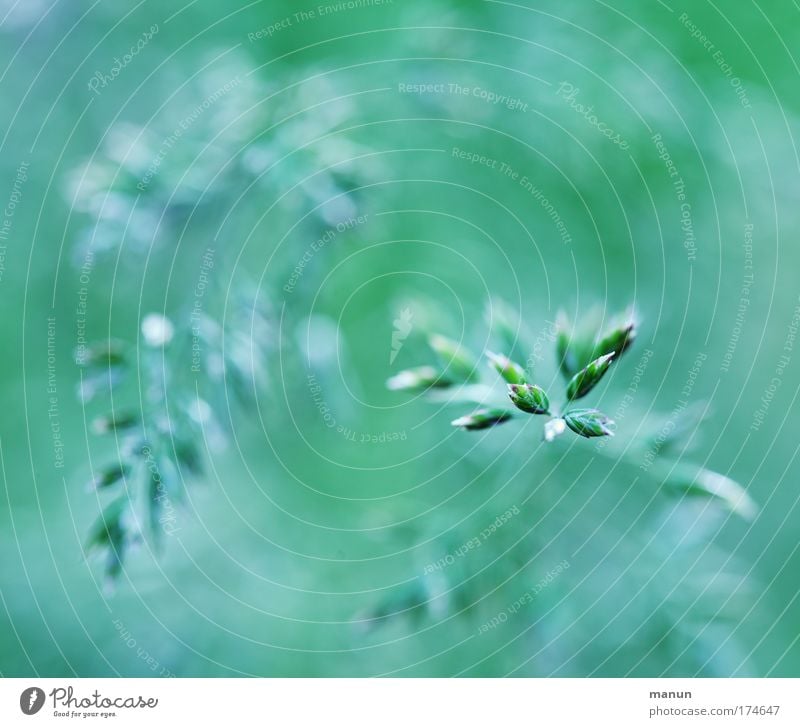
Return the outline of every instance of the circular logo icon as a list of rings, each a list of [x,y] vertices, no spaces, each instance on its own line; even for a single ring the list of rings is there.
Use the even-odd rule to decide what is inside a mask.
[[[31,687],[24,690],[20,697],[20,707],[23,713],[27,715],[31,715],[35,714],[44,706],[45,698],[45,692],[41,689],[37,687]]]

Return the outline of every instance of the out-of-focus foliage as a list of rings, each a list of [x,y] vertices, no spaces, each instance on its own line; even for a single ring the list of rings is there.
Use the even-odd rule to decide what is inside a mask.
[[[797,72],[788,50],[798,45],[796,7],[696,5],[454,2],[364,4],[302,21],[288,1],[231,8],[202,1],[126,8],[59,3],[44,15],[38,2],[0,8],[2,117],[0,210],[14,197],[13,225],[0,250],[0,292],[6,305],[2,393],[12,420],[0,429],[2,570],[0,576],[0,671],[5,675],[563,675],[798,675],[796,493],[797,362],[792,360],[800,249],[789,243],[798,225]],[[466,433],[449,425],[475,401],[512,411],[503,376],[469,350],[508,356],[559,406],[566,383],[604,352],[624,353],[575,407],[597,407],[617,423],[614,437],[542,436],[543,415],[516,416],[501,425]],[[115,64],[154,22],[159,33],[111,78]],[[640,317],[634,345],[613,313],[632,303]],[[696,40],[682,14],[713,41],[730,72]]]

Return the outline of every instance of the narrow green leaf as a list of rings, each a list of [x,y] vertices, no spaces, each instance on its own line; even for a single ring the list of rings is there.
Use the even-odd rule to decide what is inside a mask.
[[[679,466],[674,468],[665,484],[669,488],[689,495],[714,498],[720,502],[729,510],[746,520],[752,520],[758,512],[757,506],[743,487],[729,477],[708,469],[689,466]]]

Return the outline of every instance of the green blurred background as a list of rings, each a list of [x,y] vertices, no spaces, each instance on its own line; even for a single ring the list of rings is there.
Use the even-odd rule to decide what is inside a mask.
[[[0,206],[8,222],[0,271],[3,319],[0,534],[0,672],[5,676],[368,676],[657,676],[800,676],[798,577],[798,367],[792,344],[800,292],[798,229],[798,8],[789,3],[583,2],[360,2],[298,8],[295,3],[133,2],[99,3],[1,0]],[[387,377],[432,359],[424,335],[437,330],[479,352],[499,345],[484,314],[489,300],[495,324],[506,307],[523,322],[513,355],[524,362],[534,349],[536,380],[549,390],[560,386],[548,330],[560,307],[579,320],[596,304],[606,316],[634,305],[642,325],[636,346],[614,369],[593,403],[615,413],[644,350],[653,351],[610,450],[570,436],[545,448],[536,418],[469,435],[448,425],[468,410],[386,390]],[[181,494],[173,536],[131,547],[113,592],[103,586],[103,563],[83,557],[87,534],[110,496],[85,487],[98,467],[118,456],[119,439],[94,435],[88,422],[113,407],[147,408],[152,375],[168,381],[163,413],[182,421],[200,395],[204,474],[177,473]],[[705,356],[689,397],[710,414],[675,450],[672,461],[696,463],[739,481],[760,509],[752,521],[736,517],[713,500],[675,496],[637,458],[618,454],[671,416],[699,354]],[[74,357],[83,299],[87,340],[119,339],[134,352],[128,378],[82,402]],[[191,369],[192,309],[198,302],[244,365],[239,397],[219,370],[231,365],[204,348],[200,373]],[[177,330],[163,357],[141,347],[140,323],[151,311],[165,314]],[[474,551],[434,568],[510,508],[515,514]],[[403,310],[410,311],[410,330],[392,361],[392,337]],[[528,604],[508,609],[566,562]],[[63,467],[57,465],[54,420],[63,444]],[[126,62],[124,58],[148,31],[153,35]],[[253,299],[265,318],[254,326]],[[504,622],[480,632],[500,612]]]

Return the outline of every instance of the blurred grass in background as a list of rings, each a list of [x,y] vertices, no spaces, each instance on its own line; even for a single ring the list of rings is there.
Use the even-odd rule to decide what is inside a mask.
[[[2,449],[0,671],[6,676],[41,675],[506,675],[798,675],[797,361],[789,360],[773,399],[767,393],[782,359],[798,301],[797,189],[797,8],[778,3],[733,5],[722,12],[708,4],[446,2],[369,4],[301,19],[288,1],[226,8],[204,0],[192,3],[2,5],[2,203],[18,192],[0,280],[5,305]],[[188,332],[204,254],[214,256],[202,310],[214,321],[231,319],[231,295],[252,284],[271,318],[256,404],[232,405],[218,381],[192,372],[188,350],[170,358],[178,384],[212,402],[221,438],[208,437],[210,467],[191,484],[177,516],[180,532],[157,551],[135,548],[113,597],[101,592],[102,566],[82,558],[86,534],[105,501],[85,489],[95,466],[116,456],[115,440],[91,435],[87,422],[108,408],[106,393],[83,406],[75,393],[80,374],[73,362],[80,288],[87,287],[87,339],[137,343],[142,316],[158,310]],[[706,356],[691,394],[713,413],[679,456],[737,479],[761,508],[751,524],[704,500],[669,497],[631,464],[598,455],[592,442],[571,440],[544,449],[536,420],[470,436],[448,426],[462,410],[435,406],[385,390],[386,377],[429,359],[424,333],[437,330],[480,351],[497,346],[484,317],[487,301],[502,300],[519,313],[529,333],[511,353],[524,362],[534,349],[537,381],[550,388],[558,377],[547,329],[561,307],[578,319],[597,303],[610,315],[633,303],[643,323],[636,347],[614,370],[599,402],[613,414],[645,349],[654,352],[619,429],[619,441],[672,412],[699,353]],[[520,510],[479,548],[444,569],[430,569],[511,508]],[[570,565],[530,603],[485,634],[478,631],[566,561]],[[116,406],[139,407],[141,372],[114,392]],[[412,313],[410,333],[391,362],[393,323],[404,309]],[[112,79],[115,62],[155,24],[158,31]],[[51,396],[63,439],[64,467],[55,467]],[[56,317],[52,377],[48,378],[48,316]],[[738,308],[750,271],[753,280],[744,314]],[[88,251],[93,254],[88,285],[79,277]],[[744,245],[752,223],[752,259]]]

